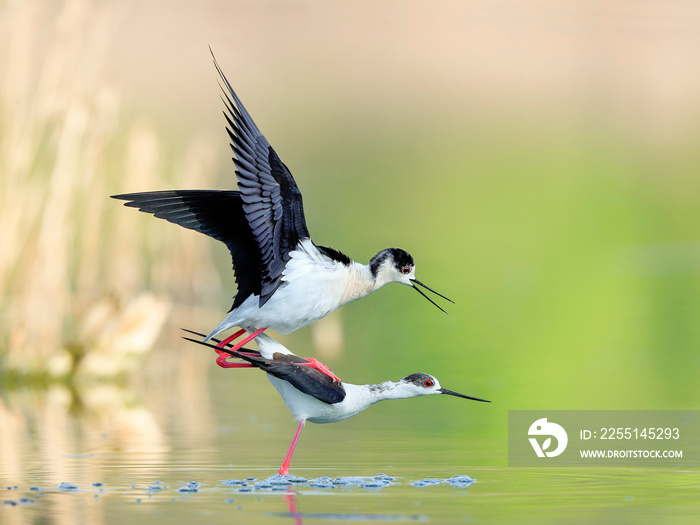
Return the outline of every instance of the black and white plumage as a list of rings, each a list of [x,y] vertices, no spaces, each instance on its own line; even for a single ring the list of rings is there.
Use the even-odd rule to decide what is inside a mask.
[[[190,190],[159,191],[118,195],[112,197],[126,201],[126,205],[210,236],[225,243],[231,253],[238,290],[231,309],[225,319],[207,336],[205,340],[237,325],[250,333],[257,328],[271,328],[284,334],[313,323],[345,303],[361,298],[391,282],[397,282],[411,286],[444,311],[415,285],[421,286],[445,299],[449,300],[415,279],[415,264],[408,252],[395,248],[380,251],[367,265],[358,263],[337,250],[317,245],[311,239],[305,221],[301,194],[291,173],[259,130],[221,70],[214,61],[221,79],[225,112],[238,180],[239,191]]]
[[[255,367],[265,371],[270,381],[279,393],[299,424],[291,446],[280,470],[280,474],[287,474],[292,455],[301,430],[306,421],[314,423],[331,423],[341,421],[357,415],[379,401],[394,399],[402,399],[426,395],[444,394],[482,402],[490,401],[461,394],[442,388],[437,378],[425,373],[417,373],[407,376],[396,382],[388,381],[378,384],[357,385],[345,382],[336,382],[327,375],[307,365],[307,359],[296,356],[284,346],[264,334],[260,334],[256,339],[260,351],[244,349],[232,350],[228,344],[223,347],[190,338],[186,339],[228,354],[245,362],[242,366]],[[197,336],[203,335],[188,331]]]

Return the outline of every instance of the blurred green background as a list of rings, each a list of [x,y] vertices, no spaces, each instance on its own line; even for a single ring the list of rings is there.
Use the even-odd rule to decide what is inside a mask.
[[[177,451],[182,443],[219,443],[224,421],[286,425],[273,447],[284,448],[293,431],[287,410],[263,378],[214,368],[212,356],[180,340],[180,326],[206,332],[221,320],[235,291],[228,252],[215,241],[122,207],[109,194],[171,188],[234,188],[235,182],[209,45],[260,128],[295,176],[304,197],[308,225],[316,242],[334,246],[363,263],[383,247],[400,246],[415,256],[419,279],[454,300],[446,316],[408,289],[395,284],[345,307],[317,325],[280,339],[294,352],[319,357],[346,381],[364,383],[394,380],[419,370],[436,375],[444,387],[494,401],[488,407],[425,399],[378,405],[365,415],[363,430],[347,440],[354,422],[305,430],[318,448],[346,439],[350,454],[389,453],[396,434],[409,449],[413,432],[436,448],[444,441],[446,463],[461,439],[459,464],[504,467],[508,409],[698,409],[700,372],[700,144],[700,6],[690,2],[374,2],[272,1],[132,2],[69,0],[60,2],[11,1],[0,4],[0,220],[4,229],[0,247],[0,362],[3,386],[0,420],[17,434],[0,439],[8,458],[30,454],[54,428],[39,423],[44,409],[75,418],[85,435],[112,427],[110,445],[121,450],[134,440]],[[37,428],[38,444],[17,448],[27,427]],[[300,445],[297,464],[313,462],[310,450]],[[65,445],[79,453],[82,441],[71,434]],[[31,469],[20,461],[7,480]],[[238,436],[253,447],[258,437]]]

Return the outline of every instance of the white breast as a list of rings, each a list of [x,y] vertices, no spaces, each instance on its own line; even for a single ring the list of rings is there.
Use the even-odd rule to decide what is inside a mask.
[[[360,296],[348,298],[348,291],[352,286],[354,273],[351,269],[355,266],[363,267],[355,262],[351,268],[330,259],[321,253],[308,239],[300,244],[299,249],[293,251],[284,271],[282,279],[283,283],[262,308],[255,312],[253,308],[246,308],[250,318],[255,320],[254,327],[269,326],[280,333],[285,334],[318,321],[346,302]],[[249,298],[240,308],[242,314],[248,302],[254,298]]]
[[[291,257],[284,270],[281,285],[261,309],[259,305],[259,297],[255,295],[250,296],[237,308],[230,313],[210,335],[214,335],[233,326],[239,326],[249,329],[268,327],[282,334],[286,334],[314,323],[345,303],[362,297],[373,291],[373,280],[368,268],[354,261],[349,267],[330,259],[321,253],[309,239],[301,242],[298,248],[290,253]]]
[[[315,423],[332,423],[349,418],[363,411],[373,403],[372,399],[364,393],[364,389],[360,386],[347,383],[343,383],[346,393],[346,397],[342,402],[334,404],[326,404],[309,395],[302,393],[285,381],[268,374],[269,380],[283,398],[285,403],[292,413],[297,421],[305,420]]]

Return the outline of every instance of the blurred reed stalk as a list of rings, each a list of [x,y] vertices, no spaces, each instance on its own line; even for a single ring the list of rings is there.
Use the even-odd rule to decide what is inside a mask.
[[[86,0],[55,2],[11,0],[0,4],[0,252],[0,374],[64,376],[114,376],[129,370],[143,353],[151,348],[164,322],[173,296],[197,293],[197,284],[190,281],[195,274],[216,277],[207,254],[193,248],[196,235],[170,235],[168,228],[152,229],[159,221],[125,209],[108,196],[115,193],[172,187],[174,179],[180,187],[206,187],[216,170],[216,149],[197,139],[173,152],[165,149],[157,131],[143,123],[124,121],[117,92],[102,81],[100,66],[120,18],[119,7]],[[218,281],[204,286],[218,290]]]

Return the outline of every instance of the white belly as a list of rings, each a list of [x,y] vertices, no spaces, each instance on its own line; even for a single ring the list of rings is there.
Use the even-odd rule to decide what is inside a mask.
[[[347,419],[363,411],[371,405],[373,401],[362,392],[362,388],[352,384],[343,383],[346,393],[345,399],[339,403],[333,404],[326,404],[309,395],[303,393],[293,387],[285,381],[268,374],[267,377],[283,398],[285,403],[292,413],[297,421],[305,420],[314,423],[332,423]]]
[[[319,320],[340,306],[340,302],[334,298],[330,287],[318,289],[300,286],[294,283],[284,283],[260,309],[259,305],[259,297],[254,295],[248,298],[241,306],[231,313],[230,317],[240,319],[233,325],[240,326],[248,326],[257,328],[268,327],[282,334],[287,334],[295,330],[309,325]]]
[[[349,267],[329,259],[318,252],[313,245],[307,245],[305,240],[300,249],[293,252],[282,277],[283,283],[263,306],[259,307],[259,296],[251,295],[237,308],[230,313],[209,336],[213,336],[236,325],[248,330],[269,327],[283,335],[314,323],[345,303],[364,296],[373,291],[366,267],[354,262]]]

